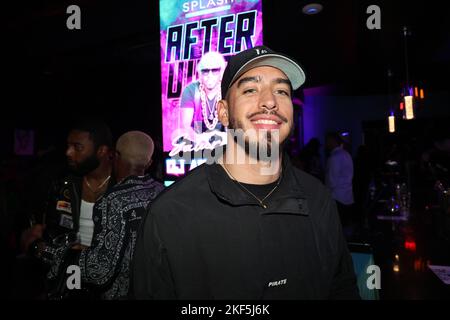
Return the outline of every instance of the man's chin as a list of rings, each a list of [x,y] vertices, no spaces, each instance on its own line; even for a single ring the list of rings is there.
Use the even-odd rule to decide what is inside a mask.
[[[91,170],[87,168],[72,166],[69,165],[69,170],[73,175],[82,177],[83,176],[87,174],[92,171],[93,170]]]
[[[83,176],[84,174],[79,168],[75,167],[73,167],[69,166],[68,168],[71,173],[76,176]]]

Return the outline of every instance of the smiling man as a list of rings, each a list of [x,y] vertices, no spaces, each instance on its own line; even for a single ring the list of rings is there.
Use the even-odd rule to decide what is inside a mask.
[[[305,81],[304,72],[295,61],[266,47],[256,47],[242,52],[231,58],[224,73],[221,87],[223,100],[218,103],[219,120],[229,129],[227,151],[217,163],[198,167],[163,194],[153,203],[145,220],[138,240],[134,260],[134,296],[140,299],[359,299],[352,261],[343,236],[335,203],[326,189],[318,180],[292,166],[287,156],[283,155],[283,145],[293,130],[292,91],[299,88]],[[267,160],[254,151],[265,147],[275,158]],[[270,166],[274,169],[266,170]]]

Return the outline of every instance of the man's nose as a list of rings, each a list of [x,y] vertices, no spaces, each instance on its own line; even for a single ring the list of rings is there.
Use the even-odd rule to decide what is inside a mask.
[[[278,108],[277,105],[274,94],[273,94],[271,90],[262,90],[260,98],[260,108],[262,108],[270,111],[275,110]]]
[[[66,157],[71,157],[73,153],[73,148],[74,147],[71,146],[67,147],[66,151],[65,155],[66,153]]]

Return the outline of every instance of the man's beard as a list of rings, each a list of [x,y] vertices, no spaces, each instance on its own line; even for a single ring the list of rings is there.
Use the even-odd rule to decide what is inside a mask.
[[[70,166],[71,171],[76,175],[81,176],[83,176],[93,171],[99,167],[100,163],[100,162],[95,154],[93,154],[75,166]]]
[[[240,120],[235,119],[231,113],[230,116],[230,120],[228,128],[236,130],[233,136],[235,142],[243,148],[248,156],[254,157],[250,150],[256,150],[256,158],[259,162],[260,158],[260,148],[265,147],[260,145],[260,139],[259,135],[263,133],[257,132],[257,141],[249,141],[248,136],[244,138],[241,136],[245,135],[245,132],[243,124]],[[279,134],[275,139],[270,130],[265,131],[266,149],[266,154],[268,157],[272,157],[272,152],[277,152],[280,154],[282,153],[286,144],[294,133],[294,126],[292,126],[290,131],[287,137],[283,141],[279,142]],[[275,112],[258,112],[251,115],[247,117],[249,119],[256,115],[261,114],[272,114],[278,116],[283,122],[287,122],[287,119],[279,115]],[[244,145],[242,145],[242,141],[244,141]]]

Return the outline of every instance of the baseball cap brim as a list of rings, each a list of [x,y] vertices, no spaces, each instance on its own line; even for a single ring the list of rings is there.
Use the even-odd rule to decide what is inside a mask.
[[[245,63],[236,73],[230,83],[230,88],[237,79],[238,79],[246,72],[256,67],[267,66],[275,67],[283,72],[288,78],[294,90],[298,89],[305,81],[305,74],[301,67],[296,62],[289,58],[283,55],[275,54],[270,53],[270,54],[261,55],[254,58]]]

